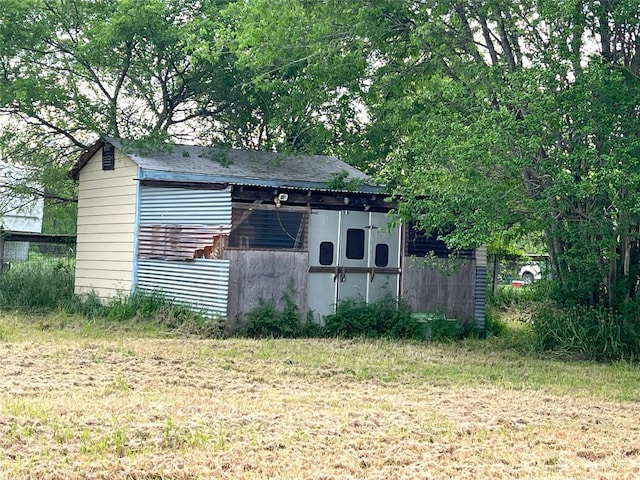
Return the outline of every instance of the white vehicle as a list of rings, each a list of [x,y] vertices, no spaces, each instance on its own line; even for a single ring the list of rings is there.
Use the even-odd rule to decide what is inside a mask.
[[[519,276],[522,281],[526,284],[530,284],[541,279],[542,275],[540,265],[534,263],[530,263],[520,268],[519,272]]]

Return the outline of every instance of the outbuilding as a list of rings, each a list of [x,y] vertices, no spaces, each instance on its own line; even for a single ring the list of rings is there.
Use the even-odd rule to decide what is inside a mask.
[[[368,176],[335,157],[282,155],[277,153],[183,145],[143,148],[121,139],[103,138],[90,147],[80,158],[71,175],[79,182],[75,290],[78,295],[93,292],[102,298],[127,295],[137,290],[157,291],[174,300],[186,304],[211,317],[224,317],[230,330],[243,315],[259,304],[260,299],[277,303],[287,294],[303,312],[311,311],[318,321],[334,311],[340,299],[356,297],[371,303],[388,294],[405,299],[415,311],[440,311],[455,319],[484,321],[486,254],[483,249],[460,252],[463,263],[454,274],[446,275],[419,257],[444,257],[449,253],[443,243],[405,226],[390,223],[388,213],[394,206],[383,189],[372,184]]]

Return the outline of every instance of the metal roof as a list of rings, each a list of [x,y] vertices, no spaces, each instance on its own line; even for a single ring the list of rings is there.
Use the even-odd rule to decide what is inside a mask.
[[[381,192],[381,188],[373,186],[372,179],[362,172],[335,157],[329,156],[287,155],[272,152],[218,148],[176,144],[156,149],[140,149],[125,140],[105,137],[100,142],[108,142],[122,151],[141,168],[141,180],[210,182],[258,186],[306,188],[321,190],[341,190],[327,186],[339,176],[346,174],[346,181],[357,180],[362,181],[362,186],[355,191],[364,192]],[[83,165],[84,155],[74,170],[75,177]],[[88,151],[95,153],[96,149],[92,148]]]

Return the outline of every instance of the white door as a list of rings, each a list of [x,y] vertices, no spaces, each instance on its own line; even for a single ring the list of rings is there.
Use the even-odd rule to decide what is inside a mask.
[[[369,280],[367,302],[374,302],[389,294],[397,298],[399,290],[400,272],[400,227],[396,226],[390,229],[388,217],[383,213],[371,213],[369,225],[370,232],[369,255]]]
[[[307,289],[307,300],[308,308],[313,311],[317,321],[322,322],[323,317],[335,312],[339,274],[338,267],[338,260],[340,217],[340,211],[312,210],[310,215],[309,226],[309,271]]]
[[[352,298],[367,301],[369,275],[368,270],[370,253],[369,248],[370,241],[369,212],[349,211],[341,212],[339,253],[338,264],[340,268],[340,277],[337,281],[338,285],[338,302],[343,299]]]
[[[310,218],[309,235],[309,250],[308,305],[320,323],[325,315],[334,313],[338,301],[348,298],[353,298],[368,302],[375,302],[387,294],[397,297],[399,289],[400,243],[400,228],[397,226],[392,229],[386,228],[388,221],[385,214],[356,211],[336,211],[312,210]]]

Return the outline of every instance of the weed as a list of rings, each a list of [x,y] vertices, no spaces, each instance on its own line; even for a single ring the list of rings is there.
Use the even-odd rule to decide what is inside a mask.
[[[199,430],[193,432],[186,428],[179,426],[172,418],[168,417],[164,429],[162,439],[162,447],[168,449],[180,449],[188,447],[197,447],[205,444],[210,441],[210,436]],[[222,449],[224,446],[224,438],[221,433],[220,427],[216,443],[216,447]]]
[[[502,336],[506,334],[508,329],[507,323],[501,320],[494,308],[488,307],[486,311],[485,318],[485,333],[486,337]]]
[[[122,457],[126,455],[127,451],[127,435],[125,431],[117,428],[113,432],[111,437],[111,441],[113,448],[114,454],[118,457]]]
[[[25,264],[17,264],[4,274],[0,280],[0,308],[7,309],[32,310],[49,310],[61,308],[74,303],[75,299],[73,291],[74,273],[73,269],[41,264],[23,263]]]
[[[487,300],[488,305],[498,308],[506,308],[518,305],[526,305],[544,300],[549,297],[550,282],[542,280],[533,284],[518,287],[514,287],[510,285],[500,285],[496,293],[488,291]]]
[[[452,341],[461,339],[465,331],[464,327],[461,321],[457,319],[447,319],[443,313],[423,313],[421,314],[414,314],[414,318],[418,319],[421,327],[423,338],[436,341]]]
[[[249,312],[246,317],[246,323],[243,328],[243,333],[252,338],[293,338],[301,335],[302,329],[298,307],[293,301],[289,295],[285,294],[282,299],[285,303],[285,307],[281,310],[277,309],[274,303],[267,302],[263,299],[259,299],[259,305]]]
[[[131,390],[131,387],[128,385],[124,376],[122,373],[119,373],[113,382],[105,386],[105,393],[110,394],[120,392],[127,392]]]
[[[368,304],[359,299],[345,299],[338,305],[336,313],[325,318],[325,328],[328,336],[349,338],[360,337],[378,338],[382,337],[391,338],[421,338],[420,324],[416,318],[412,316],[410,307],[406,303],[397,300],[389,295],[376,302]]]
[[[70,442],[73,436],[71,430],[69,426],[63,426],[55,422],[52,427],[53,433],[53,438],[57,443],[62,444]]]
[[[637,361],[640,357],[640,324],[634,319],[629,319],[625,315],[601,308],[580,306],[562,307],[550,302],[538,306],[533,314],[532,323],[536,347],[540,351],[553,351],[561,355],[574,356],[581,358],[597,360],[626,360]]]

